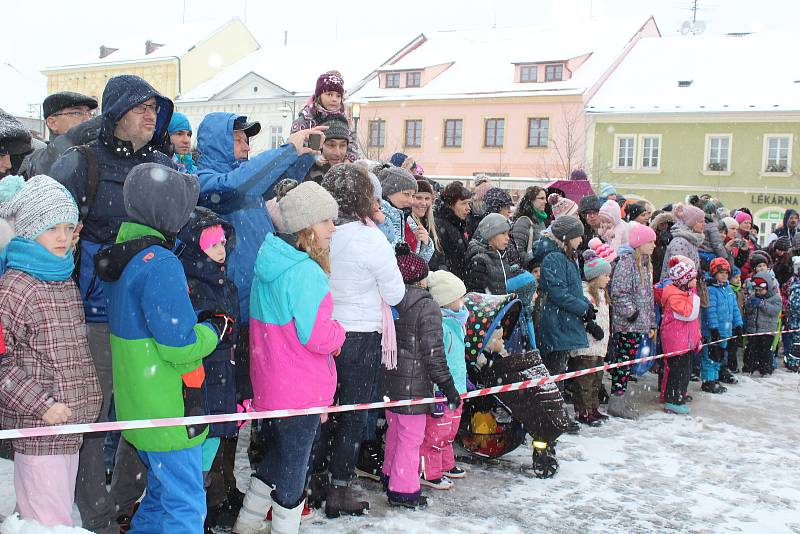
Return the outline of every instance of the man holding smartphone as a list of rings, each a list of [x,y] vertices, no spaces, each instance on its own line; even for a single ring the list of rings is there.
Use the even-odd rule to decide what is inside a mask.
[[[319,125],[327,127],[323,137],[316,138],[321,141],[321,154],[314,156],[310,154],[300,156],[296,165],[289,169],[282,177],[295,179],[299,182],[310,181],[321,182],[323,177],[332,166],[347,161],[347,154],[350,136],[350,131],[346,122],[339,119],[332,119]],[[315,135],[309,136],[308,145],[310,149],[315,147],[311,145],[316,142]]]

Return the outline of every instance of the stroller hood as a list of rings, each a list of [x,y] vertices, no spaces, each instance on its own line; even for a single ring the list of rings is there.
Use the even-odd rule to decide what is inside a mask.
[[[515,328],[520,314],[522,303],[513,294],[503,295],[492,295],[472,292],[465,295],[465,305],[469,313],[466,325],[465,347],[467,360],[474,363],[480,354],[485,343],[489,340],[496,329],[501,326],[504,331],[503,338],[507,339]]]

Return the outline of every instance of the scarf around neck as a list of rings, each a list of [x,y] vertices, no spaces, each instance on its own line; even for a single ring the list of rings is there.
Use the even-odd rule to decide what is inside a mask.
[[[9,243],[4,251],[6,258],[6,268],[25,272],[42,281],[65,281],[71,276],[74,268],[74,261],[72,249],[63,257],[54,255],[38,242],[20,237],[14,237]]]

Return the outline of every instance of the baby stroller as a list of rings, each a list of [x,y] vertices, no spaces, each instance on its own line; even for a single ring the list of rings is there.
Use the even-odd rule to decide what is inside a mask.
[[[561,395],[555,383],[548,383],[543,386],[465,400],[460,429],[457,436],[458,443],[470,453],[483,458],[498,458],[514,450],[524,442],[525,434],[531,434],[533,441],[532,472],[539,478],[549,478],[555,475],[558,465],[555,453],[555,441],[566,429],[568,424]],[[548,377],[549,373],[543,364],[523,310],[523,302],[514,295],[489,295],[469,292],[464,299],[469,315],[466,326],[466,358],[469,381],[479,388]],[[498,328],[502,328],[502,340],[507,355],[487,353],[484,349]]]

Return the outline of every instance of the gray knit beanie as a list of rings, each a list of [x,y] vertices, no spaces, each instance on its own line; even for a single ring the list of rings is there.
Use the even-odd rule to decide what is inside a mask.
[[[338,204],[331,194],[324,188],[315,182],[309,181],[300,184],[285,195],[278,203],[279,208],[284,221],[284,228],[287,233],[295,233],[327,219],[336,220],[338,213]]]
[[[498,213],[490,213],[485,216],[478,225],[477,232],[481,238],[487,241],[493,237],[511,230],[511,225],[507,218]]]
[[[47,230],[59,224],[69,224],[78,225],[78,209],[70,193],[59,183],[46,175],[36,175],[26,182],[19,176],[8,176],[0,180],[0,218],[12,220],[16,235],[27,239],[34,240]]]
[[[551,231],[553,235],[562,242],[566,242],[574,238],[583,236],[584,230],[583,223],[578,219],[572,216],[562,215],[555,219],[551,225]]]
[[[417,192],[418,188],[416,179],[409,171],[400,167],[395,167],[391,166],[384,169],[380,172],[379,176],[383,197],[387,198],[395,193],[402,191],[411,190]]]

